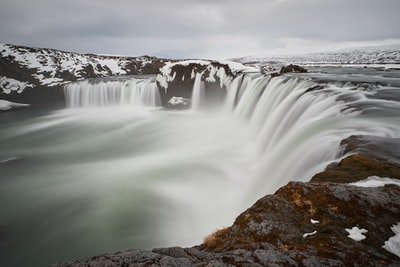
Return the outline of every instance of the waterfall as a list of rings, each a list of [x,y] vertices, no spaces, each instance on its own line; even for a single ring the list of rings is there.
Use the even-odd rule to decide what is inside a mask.
[[[306,181],[329,164],[340,159],[340,141],[352,135],[367,135],[387,139],[387,143],[396,142],[400,136],[400,86],[392,77],[400,77],[400,72],[383,72],[376,78],[371,69],[355,78],[353,73],[334,76],[338,81],[327,79],[327,73],[300,78],[297,74],[272,77],[251,73],[238,75],[227,88],[227,94],[221,110],[198,112],[175,111],[141,107],[161,105],[157,87],[152,79],[106,79],[77,82],[64,86],[68,107],[108,106],[104,108],[70,108],[47,113],[43,116],[20,112],[8,114],[20,118],[11,120],[7,116],[1,117],[0,138],[0,166],[5,173],[0,180],[0,194],[2,198],[0,208],[3,243],[9,245],[0,250],[0,257],[6,266],[46,266],[62,258],[79,258],[128,247],[148,248],[174,246],[192,246],[200,243],[204,237],[217,229],[231,224],[237,216],[261,197],[274,192],[290,181]],[[193,109],[206,108],[201,74],[197,74],[193,91]],[[141,109],[107,108],[111,105],[139,106]],[[21,257],[21,251],[26,251],[26,257]]]
[[[153,79],[140,79],[130,78],[132,79],[120,80],[108,80],[104,79],[99,81],[93,82],[87,80],[68,84],[64,86],[64,90],[67,107],[73,108],[82,107],[89,107],[112,106],[119,105],[142,106],[156,107],[161,105],[161,101],[157,85]]]
[[[396,102],[377,99],[371,97],[376,93],[368,90],[355,90],[354,85],[339,82],[323,83],[318,83],[312,80],[289,77],[278,77],[272,78],[259,75],[247,76],[247,81],[240,76],[234,80],[228,90],[225,106],[234,111],[233,115],[245,121],[250,129],[256,134],[252,145],[259,158],[255,172],[254,179],[248,193],[250,198],[256,195],[260,197],[267,192],[291,180],[307,180],[315,173],[322,170],[331,162],[337,159],[341,140],[355,134],[385,137],[392,137],[399,136],[400,128],[396,123],[394,117],[388,112],[388,107],[400,111],[400,104]],[[309,90],[319,85],[319,90]]]
[[[198,110],[202,105],[205,99],[205,84],[202,80],[202,77],[203,73],[196,73],[196,75],[193,87],[192,94],[192,100],[191,109],[194,110]]]

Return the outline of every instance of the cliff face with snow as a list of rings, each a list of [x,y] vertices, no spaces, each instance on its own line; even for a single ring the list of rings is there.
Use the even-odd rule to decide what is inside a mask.
[[[107,56],[88,54],[80,54],[49,49],[33,48],[0,43],[0,98],[13,101],[32,103],[62,99],[62,86],[70,82],[90,78],[120,75],[157,74],[160,67],[163,66],[166,60],[148,56],[136,57],[129,57]]]
[[[157,86],[159,87],[163,105],[167,107],[169,101],[178,97],[189,99],[192,93],[196,73],[202,73],[202,79],[206,87],[206,94],[209,99],[222,99],[226,92],[226,87],[232,79],[236,73],[250,69],[238,63],[230,62],[221,62],[206,60],[189,60],[183,61],[169,60],[146,56],[138,57],[111,56],[88,54],[80,54],[49,49],[33,48],[0,43],[0,99],[24,103],[37,104],[47,103],[55,101],[63,102],[63,86],[68,83],[91,78],[128,75],[139,75],[152,74],[157,75]]]
[[[164,106],[170,107],[174,105],[175,100],[179,98],[188,101],[192,98],[192,91],[196,78],[200,84],[204,87],[205,101],[211,105],[221,103],[225,97],[227,88],[235,76],[239,73],[245,71],[257,71],[257,70],[243,66],[242,64],[226,61],[194,60],[184,60],[186,61],[170,62],[166,63],[161,69],[156,79],[164,102]]]

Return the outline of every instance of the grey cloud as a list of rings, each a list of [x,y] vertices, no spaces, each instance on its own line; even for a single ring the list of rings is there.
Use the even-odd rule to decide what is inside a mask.
[[[400,8],[400,1],[396,0],[301,0],[258,0],[250,1],[228,0],[213,1],[181,0],[117,0],[113,1],[103,0],[58,0],[38,0],[34,1],[22,0],[17,1],[3,0],[0,4],[0,41],[27,45],[51,47],[80,52],[139,55],[146,54],[174,57],[226,57],[260,53],[266,50],[285,46],[284,40],[294,38],[309,40],[316,39],[331,42],[367,41],[389,39],[400,39],[399,19],[397,12]]]

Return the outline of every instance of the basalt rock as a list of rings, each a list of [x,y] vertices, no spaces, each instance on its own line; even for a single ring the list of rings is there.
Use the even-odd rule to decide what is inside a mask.
[[[338,163],[329,165],[324,171],[317,174],[312,177],[311,182],[326,182],[345,183],[349,183],[359,181],[367,178],[371,176],[388,177],[398,179],[400,179],[400,165],[393,163],[376,159],[373,159],[365,156],[359,155],[354,154],[347,157],[342,160]]]
[[[202,73],[201,82],[204,82],[205,94],[205,102],[211,106],[220,104],[224,101],[226,94],[226,88],[228,81],[232,80],[235,76],[229,66],[216,61],[196,60],[177,62],[171,64],[167,64],[161,69],[157,77],[157,83],[159,87],[163,106],[169,108],[168,101],[174,97],[180,97],[188,99],[191,99],[196,74]]]
[[[292,64],[288,65],[281,68],[280,73],[281,75],[287,73],[307,73],[307,70],[304,68],[300,66]]]
[[[323,171],[313,176],[311,180],[313,182],[325,182],[348,183],[354,182],[365,179],[371,176],[387,177],[391,178],[400,179],[400,147],[398,139],[367,136],[351,136],[341,141],[342,150],[339,156],[351,154],[338,163],[332,163]]]

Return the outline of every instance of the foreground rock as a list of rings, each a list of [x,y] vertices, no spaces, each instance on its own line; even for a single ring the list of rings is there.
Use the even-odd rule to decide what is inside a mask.
[[[150,251],[142,250],[128,250],[70,262],[60,263],[53,266],[399,266],[400,258],[382,247],[388,239],[394,235],[391,227],[400,221],[400,187],[396,185],[387,185],[375,188],[359,187],[353,185],[332,183],[310,183],[292,182],[277,191],[274,195],[265,196],[238,217],[232,226],[218,231],[206,238],[203,244],[192,248],[163,248]],[[366,239],[360,240],[348,235],[353,231],[358,232]]]
[[[400,145],[399,139],[368,136],[351,136],[340,143],[343,148],[341,155],[344,155],[352,153],[356,153],[345,158],[338,163],[334,163],[328,166],[326,170],[313,176],[311,180],[313,182],[326,182],[349,183],[365,179],[371,176],[388,177],[398,179],[400,179],[400,153],[399,155]]]
[[[290,183],[271,196],[266,196],[238,217],[232,227],[221,230],[208,238],[199,248],[212,252],[224,252],[242,249],[254,252],[274,247],[274,257],[266,258],[266,263],[274,262],[276,255],[280,255],[280,264],[286,266],[314,266],[318,265],[335,266],[352,266],[356,263],[361,266],[377,266],[400,263],[400,259],[382,248],[386,241],[395,234],[389,229],[400,221],[400,187],[395,185],[388,185],[377,188],[364,188],[347,185],[328,183]],[[348,237],[347,230],[354,227],[367,230],[364,241],[356,241]]]

